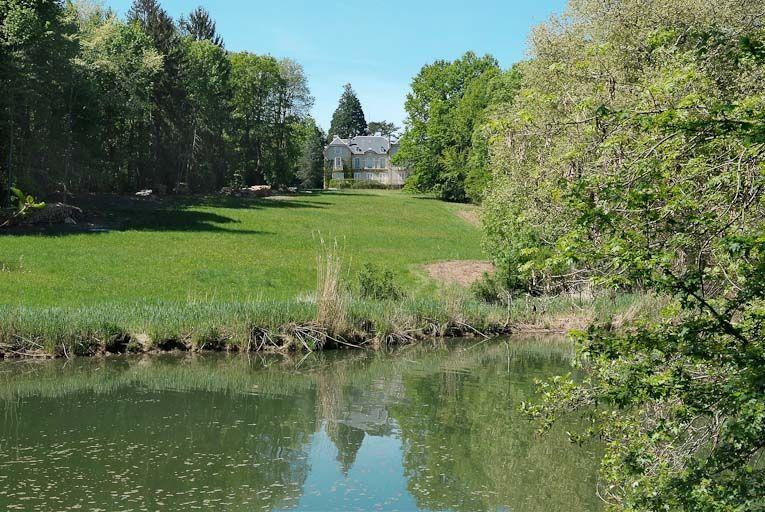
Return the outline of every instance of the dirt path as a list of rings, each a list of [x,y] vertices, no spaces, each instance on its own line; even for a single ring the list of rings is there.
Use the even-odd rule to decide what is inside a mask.
[[[471,209],[469,210],[460,210],[456,211],[457,216],[458,216],[470,224],[479,228],[480,224],[480,220],[477,209]]]
[[[492,274],[495,270],[493,264],[487,261],[475,260],[458,260],[452,261],[440,262],[426,265],[425,269],[430,278],[437,280],[443,283],[455,284],[466,287],[481,279],[484,273]]]

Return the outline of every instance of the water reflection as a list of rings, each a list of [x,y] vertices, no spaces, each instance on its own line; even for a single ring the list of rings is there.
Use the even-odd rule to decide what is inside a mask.
[[[599,507],[595,494],[596,447],[571,447],[563,433],[565,426],[544,439],[534,439],[533,426],[517,413],[518,404],[532,395],[535,379],[566,371],[571,352],[569,345],[551,340],[511,340],[507,343],[467,342],[411,347],[391,353],[351,352],[312,355],[304,358],[201,356],[47,362],[0,363],[0,508],[10,510],[468,510],[593,510]]]

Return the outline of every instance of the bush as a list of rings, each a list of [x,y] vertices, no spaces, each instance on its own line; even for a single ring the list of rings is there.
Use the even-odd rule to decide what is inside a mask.
[[[512,274],[500,267],[495,274],[491,275],[484,273],[482,279],[472,284],[470,290],[477,299],[490,304],[505,303],[510,296],[521,294],[539,295],[541,291],[519,275]]]
[[[474,282],[470,288],[471,293],[479,300],[491,304],[501,303],[503,298],[507,295],[507,291],[496,278],[486,273],[484,273],[481,280]]]
[[[360,272],[358,278],[360,296],[365,299],[384,300],[395,300],[402,297],[401,291],[395,281],[395,276],[394,272],[388,269],[380,269],[375,264],[365,263]]]
[[[382,183],[372,180],[354,180],[350,188],[357,189],[388,189],[388,186]]]
[[[331,188],[342,189],[346,189],[351,187],[351,184],[353,180],[348,180],[340,179],[342,180],[335,179],[331,179],[329,182],[329,187]]]
[[[346,179],[342,180],[332,179],[329,183],[329,188],[346,189],[386,189],[391,188],[387,185],[373,180],[360,180]]]

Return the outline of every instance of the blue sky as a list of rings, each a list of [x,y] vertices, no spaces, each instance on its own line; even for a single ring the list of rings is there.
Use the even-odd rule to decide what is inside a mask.
[[[565,8],[565,0],[478,0],[468,1],[448,0],[324,1],[294,0],[199,0],[195,1],[163,0],[162,5],[175,18],[201,4],[212,14],[228,48],[294,59],[304,66],[315,100],[313,113],[318,123],[327,130],[344,83],[350,82],[360,98],[368,121],[385,119],[401,125],[405,117],[403,106],[411,78],[426,64],[438,59],[454,59],[470,49],[479,54],[492,53],[505,68],[525,57],[527,35],[532,27]],[[105,3],[124,15],[132,0],[104,0]]]

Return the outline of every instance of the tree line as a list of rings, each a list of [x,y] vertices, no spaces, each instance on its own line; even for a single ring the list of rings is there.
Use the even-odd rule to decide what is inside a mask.
[[[125,19],[120,19],[111,10],[83,1],[65,3],[55,0],[1,0],[0,5],[0,83],[4,92],[0,99],[0,185],[6,190],[11,183],[40,194],[94,192],[126,193],[145,188],[173,191],[209,192],[227,185],[269,184],[276,187],[295,185],[321,186],[322,170],[318,166],[324,134],[308,114],[313,102],[302,67],[293,60],[227,50],[210,14],[200,7],[176,21],[172,19],[156,0],[135,0]]]

